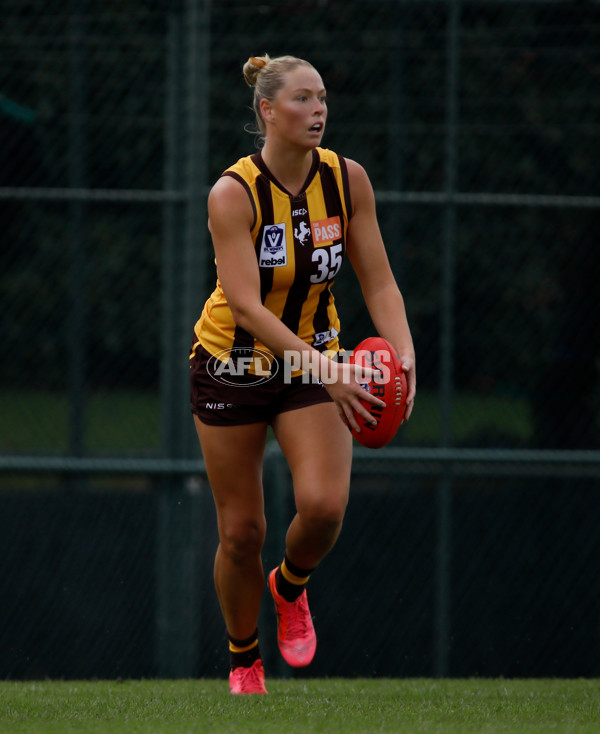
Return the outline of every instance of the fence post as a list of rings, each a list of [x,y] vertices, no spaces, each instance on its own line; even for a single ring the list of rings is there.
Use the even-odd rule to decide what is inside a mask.
[[[192,677],[197,673],[199,632],[201,621],[199,616],[200,604],[200,587],[199,580],[201,512],[201,486],[194,479],[186,480],[179,477],[160,481],[157,505],[157,556],[156,643],[155,664],[157,675],[162,678]]]
[[[69,455],[80,457],[85,453],[86,355],[86,282],[87,256],[84,232],[87,204],[80,200],[71,200],[68,207],[69,249],[69,307],[67,332],[69,420]],[[69,107],[68,177],[69,186],[75,189],[84,188],[87,184],[86,132],[84,122],[86,110],[86,31],[87,1],[71,3],[69,22]],[[82,477],[74,477],[73,482],[81,481]]]
[[[203,196],[207,165],[208,107],[207,59],[210,4],[208,0],[185,0],[171,7],[167,14],[167,68],[165,117],[166,143],[165,190],[184,192],[183,202],[165,203],[163,231],[163,295],[161,393],[163,448],[166,457],[174,459],[192,458],[199,450],[189,404],[189,365],[188,356],[194,322],[199,315],[201,302],[204,296],[206,251],[207,246]],[[194,560],[197,551],[200,505],[188,493],[184,476],[173,476],[162,479],[158,504],[157,543],[157,628],[155,657],[158,676],[171,677],[192,676],[195,671],[199,607],[199,579]]]
[[[267,575],[273,567],[281,561],[285,548],[285,537],[290,518],[287,515],[288,490],[290,486],[289,470],[277,442],[272,442],[266,447],[263,473],[264,477],[265,511],[267,519],[267,537],[264,551],[265,571]],[[276,642],[276,633],[272,600],[269,591],[265,590],[259,621],[261,645],[261,652],[268,668],[273,671],[281,678],[289,678],[291,674],[289,667],[279,653]]]
[[[406,105],[404,97],[405,74],[403,46],[404,36],[403,21],[403,9],[399,4],[394,6],[394,29],[390,58],[389,74],[390,78],[389,115],[388,131],[389,137],[389,155],[388,178],[389,189],[393,191],[402,191],[406,188],[404,180],[405,176],[405,162],[404,158],[405,142],[405,127]],[[397,281],[402,285],[405,255],[404,254],[405,239],[403,235],[404,217],[404,206],[399,203],[393,206],[385,208],[386,215],[386,243],[391,266]]]
[[[446,95],[445,184],[446,202],[444,208],[442,259],[441,330],[441,443],[444,448],[450,448],[452,444],[452,418],[454,383],[453,367],[454,351],[454,303],[456,240],[456,203],[453,198],[456,192],[458,160],[457,150],[458,106],[458,77],[461,0],[448,0],[446,63]],[[438,490],[438,533],[436,559],[434,634],[434,672],[437,677],[447,676],[450,638],[450,601],[451,597],[450,572],[452,512],[451,502],[452,490],[452,475],[448,474],[440,478]]]

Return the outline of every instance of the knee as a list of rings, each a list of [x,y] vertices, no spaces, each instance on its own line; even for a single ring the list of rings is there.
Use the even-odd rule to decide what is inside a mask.
[[[264,543],[266,531],[266,522],[263,518],[259,520],[238,521],[230,523],[223,523],[220,528],[220,542],[222,550],[234,563],[241,564],[246,560],[260,555]]]
[[[314,499],[298,508],[299,515],[304,523],[314,529],[322,532],[326,534],[338,531],[342,525],[347,505],[347,497],[341,497],[323,496]]]

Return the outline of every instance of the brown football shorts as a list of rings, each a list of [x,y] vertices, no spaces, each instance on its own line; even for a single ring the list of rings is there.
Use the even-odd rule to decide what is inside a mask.
[[[301,376],[286,379],[282,361],[277,359],[277,370],[273,377],[259,381],[255,375],[225,373],[223,378],[215,374],[214,359],[197,341],[190,360],[190,381],[191,411],[205,424],[219,426],[241,425],[255,423],[271,423],[277,414],[324,402],[332,402],[330,395],[321,382],[308,382]]]

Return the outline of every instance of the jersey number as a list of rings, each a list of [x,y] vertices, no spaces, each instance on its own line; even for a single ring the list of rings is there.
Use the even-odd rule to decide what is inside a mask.
[[[311,283],[319,283],[328,280],[332,280],[340,269],[343,260],[342,256],[343,244],[336,244],[329,247],[322,247],[314,250],[312,254],[312,259],[317,265],[318,272],[310,277]]]

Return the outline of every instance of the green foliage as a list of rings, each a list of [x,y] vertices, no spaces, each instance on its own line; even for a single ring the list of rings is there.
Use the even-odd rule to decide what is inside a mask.
[[[120,454],[134,452],[152,453],[160,451],[160,401],[157,393],[148,391],[96,390],[86,395],[86,434],[85,447],[91,454],[104,453]],[[69,403],[67,394],[58,392],[17,390],[9,392],[0,392],[2,407],[0,414],[0,451],[8,453],[34,453],[40,450],[52,453],[68,450],[68,425]],[[527,446],[531,439],[532,431],[531,413],[527,401],[516,396],[461,393],[456,398],[453,419],[453,434],[458,445],[475,447],[488,445],[482,439],[491,433],[503,439],[503,446]],[[439,400],[435,394],[424,390],[419,393],[418,408],[408,422],[402,426],[394,443],[409,446],[434,446],[439,443],[441,432],[441,414]]]
[[[460,205],[455,213],[452,333],[441,336],[443,264],[448,212],[436,197],[448,188],[452,159],[457,191],[474,194],[592,196],[598,191],[598,133],[597,56],[600,9],[597,3],[461,2],[456,89],[456,130],[448,128],[448,3],[331,1],[327,3],[230,0],[210,4],[206,41],[209,47],[195,49],[209,60],[202,79],[208,87],[208,109],[198,104],[199,120],[195,128],[185,118],[198,80],[187,73],[189,28],[173,37],[173,23],[186,5],[144,0],[64,3],[44,12],[31,0],[9,0],[4,19],[7,62],[0,77],[0,94],[36,116],[23,122],[0,111],[0,129],[6,142],[0,154],[0,177],[3,186],[162,190],[171,149],[167,143],[167,99],[180,93],[176,116],[182,175],[174,186],[186,189],[186,158],[193,145],[207,151],[206,180],[197,182],[204,190],[238,157],[254,151],[254,140],[243,128],[253,121],[250,92],[241,79],[241,64],[251,53],[296,54],[308,58],[320,70],[328,88],[330,116],[324,145],[364,164],[376,189],[381,226],[393,267],[404,294],[419,358],[419,384],[433,391],[439,386],[441,338],[452,340],[453,380],[458,389],[501,393],[507,387],[535,404],[536,442],[546,444],[559,434],[548,409],[556,373],[577,374],[574,414],[597,410],[598,298],[594,232],[598,209],[582,206],[546,207],[516,200],[509,205]],[[0,329],[10,359],[0,361],[0,377],[7,385],[63,387],[74,359],[73,342],[82,343],[86,378],[90,386],[158,386],[162,318],[172,327],[178,317],[165,308],[161,271],[165,210],[151,203],[67,205],[63,202],[7,201],[0,205],[5,246],[0,281]],[[334,289],[342,318],[342,338],[348,348],[373,331],[348,262]],[[194,275],[200,305],[215,281],[212,263]],[[571,442],[597,446],[598,432],[588,426],[573,426]],[[394,203],[396,192],[427,193],[430,203]],[[179,51],[177,68],[166,63],[174,41]],[[211,262],[211,252],[202,252],[196,262]],[[196,140],[196,132],[205,130],[207,140]],[[180,232],[172,238],[182,248]]]

